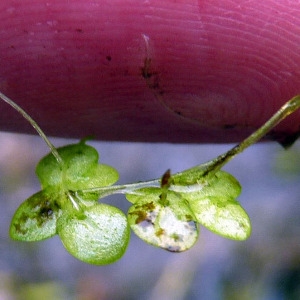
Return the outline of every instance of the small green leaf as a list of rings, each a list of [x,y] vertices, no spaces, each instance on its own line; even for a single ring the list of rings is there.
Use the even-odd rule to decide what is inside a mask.
[[[245,240],[250,236],[251,232],[251,225],[250,220],[247,214],[237,201],[233,200],[229,200],[221,196],[215,197],[208,196],[204,198],[199,197],[199,199],[194,201],[190,200],[190,205],[196,217],[198,222],[212,231],[222,236],[236,240]]]
[[[220,171],[212,176],[208,177],[208,181],[199,191],[187,193],[182,193],[182,197],[186,199],[189,203],[191,208],[195,215],[198,222],[212,231],[225,237],[237,240],[245,240],[251,235],[251,226],[249,218],[247,214],[237,201],[234,199],[240,194],[241,188],[237,180],[231,175],[223,171]]]
[[[115,207],[104,204],[96,204],[89,207],[85,207],[84,211],[80,214],[71,213],[66,211],[58,220],[57,225],[57,230],[64,246],[70,253],[78,259],[90,264],[103,265],[111,263],[117,260],[125,253],[129,240],[130,231],[126,217],[122,211]]]
[[[143,240],[152,245],[174,252],[179,252],[184,251],[192,247],[197,240],[198,236],[198,227],[196,223],[194,215],[185,200],[184,200],[176,193],[168,191],[166,199],[161,199],[163,189],[159,188],[146,188],[136,191],[137,194],[127,194],[126,197],[130,202],[134,203],[130,208],[128,212],[128,221],[133,231]]]
[[[36,172],[43,188],[50,186],[62,186],[66,190],[78,190],[111,185],[117,181],[119,176],[117,171],[112,167],[98,163],[99,156],[97,150],[81,141],[77,144],[68,145],[57,149],[57,150],[63,161],[64,165],[64,170],[62,170],[62,166],[58,164],[54,156],[50,153],[41,160],[37,166]]]
[[[219,171],[207,177],[206,178],[206,182],[203,186],[200,192],[202,196],[217,196],[221,195],[221,196],[234,199],[240,195],[241,191],[241,187],[238,181],[230,174],[224,171]]]
[[[29,241],[37,241],[45,239],[50,237],[56,234],[56,221],[59,215],[60,211],[59,206],[54,197],[53,193],[46,190],[44,190],[35,194],[22,203],[17,210],[14,215],[11,223],[9,232],[11,237],[16,240]]]

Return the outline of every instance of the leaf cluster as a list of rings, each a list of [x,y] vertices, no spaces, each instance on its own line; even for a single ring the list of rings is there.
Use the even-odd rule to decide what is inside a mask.
[[[41,190],[22,203],[13,216],[10,228],[10,236],[14,239],[24,241],[37,241],[49,238],[58,234],[66,250],[77,258],[85,262],[98,265],[108,264],[118,260],[125,252],[129,241],[130,227],[141,239],[150,244],[174,252],[184,251],[192,247],[198,239],[199,233],[199,223],[221,236],[237,240],[243,240],[249,237],[251,230],[250,219],[235,198],[240,194],[241,188],[234,176],[222,171],[213,171],[207,172],[206,168],[200,166],[172,175],[169,170],[159,179],[143,183],[139,183],[120,186],[114,184],[119,178],[118,172],[110,166],[98,163],[99,157],[97,150],[88,145],[83,141],[56,149],[62,160],[62,164],[50,153],[41,159],[36,168],[36,173],[41,184]],[[132,204],[126,216],[119,208],[99,202],[98,199],[116,192],[125,194],[128,201]]]

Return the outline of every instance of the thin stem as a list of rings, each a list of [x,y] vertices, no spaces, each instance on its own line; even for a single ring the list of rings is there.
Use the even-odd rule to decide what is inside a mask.
[[[78,203],[74,198],[71,192],[69,191],[68,190],[67,196],[70,201],[75,209],[78,211],[80,211],[80,207]]]
[[[80,196],[80,195],[88,193],[92,193],[95,192],[100,193],[100,198],[102,198],[109,195],[116,194],[121,194],[132,193],[137,190],[142,188],[149,187],[160,187],[160,183],[161,179],[156,179],[152,180],[129,184],[119,185],[100,187],[93,188],[81,190],[76,191],[76,195]]]
[[[12,100],[2,93],[0,91],[0,98],[16,110],[27,120],[38,133],[48,146],[49,147],[51,152],[57,161],[59,165],[63,166],[63,161],[56,148],[55,147],[46,136],[45,134],[39,126],[23,109]]]

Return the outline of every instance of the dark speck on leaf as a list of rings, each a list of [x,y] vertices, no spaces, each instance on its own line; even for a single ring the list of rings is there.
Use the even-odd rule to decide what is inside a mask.
[[[173,252],[180,252],[181,250],[182,249],[178,246],[169,246],[165,249],[168,251]]]
[[[27,230],[22,227],[19,223],[15,224],[14,225],[16,233],[17,232],[24,235],[27,233]]]
[[[151,202],[143,204],[144,205],[136,205],[134,206],[138,209],[141,209],[145,211],[153,211],[155,208],[155,206],[153,202],[151,200]]]
[[[165,233],[165,231],[161,228],[159,228],[155,233],[156,236],[159,237]]]
[[[53,210],[51,208],[47,208],[43,207],[45,208],[41,208],[40,213],[42,217],[49,217],[53,214]]]
[[[193,220],[193,217],[190,215],[185,215],[186,221],[188,221],[188,222]]]
[[[145,220],[139,223],[138,223],[140,227],[145,228],[150,226],[154,226],[154,224],[151,220],[147,219],[145,219]]]
[[[135,223],[136,221],[136,224],[138,224],[145,220],[147,216],[146,212],[142,211],[137,211],[135,212],[137,216]]]

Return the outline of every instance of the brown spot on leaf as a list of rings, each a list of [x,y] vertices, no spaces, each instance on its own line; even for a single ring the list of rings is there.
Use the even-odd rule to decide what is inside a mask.
[[[159,228],[155,233],[156,236],[159,237],[165,234],[165,230],[161,228]]]
[[[130,212],[129,213],[129,214],[134,215],[138,216],[137,217],[135,221],[135,224],[139,224],[145,221],[146,222],[153,224],[152,222],[152,218],[153,216],[151,215],[155,208],[155,206],[153,202],[151,200],[151,202],[140,205],[136,204],[137,205],[134,205],[135,210]]]
[[[135,206],[137,209],[141,209],[145,211],[153,211],[155,208],[155,206],[152,200],[151,202],[140,205],[136,204]]]
[[[190,215],[185,215],[186,221],[188,222],[193,220],[193,217]]]
[[[137,217],[135,221],[135,224],[138,224],[146,220],[147,217],[147,213],[144,211],[133,211],[135,212],[131,212],[128,214],[134,215],[138,216]]]

